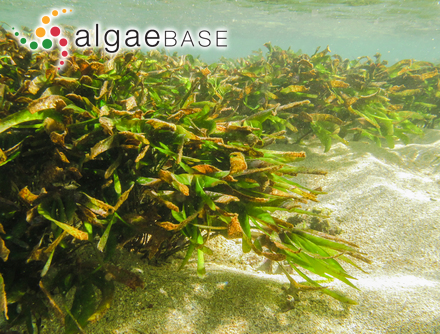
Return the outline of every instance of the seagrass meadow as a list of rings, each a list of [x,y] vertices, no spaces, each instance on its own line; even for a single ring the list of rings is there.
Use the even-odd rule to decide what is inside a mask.
[[[404,60],[390,66],[378,55],[350,60],[331,54],[328,47],[311,55],[297,53],[266,44],[267,52],[258,52],[244,59],[224,59],[209,65],[192,56],[170,55],[157,50],[146,52],[122,52],[112,58],[97,49],[71,50],[66,66],[59,72],[55,66],[59,50],[32,52],[20,46],[13,35],[0,29],[0,310],[4,318],[1,327],[5,332],[25,322],[28,333],[38,333],[42,320],[54,314],[67,333],[84,333],[88,323],[99,321],[111,306],[119,283],[134,289],[142,289],[145,283],[138,274],[121,268],[111,258],[124,247],[152,265],[159,264],[178,251],[186,252],[181,267],[196,255],[198,276],[205,276],[205,254],[213,254],[206,244],[211,237],[240,238],[243,252],[253,252],[278,264],[290,282],[289,294],[298,299],[303,291],[329,295],[343,303],[353,304],[357,302],[311,278],[310,274],[320,275],[327,282],[336,279],[356,289],[346,268],[362,270],[370,261],[350,235],[338,235],[315,224],[304,224],[308,217],[326,218],[326,211],[305,210],[302,204],[318,201],[323,190],[304,187],[294,179],[299,174],[324,175],[326,171],[297,166],[296,162],[307,158],[304,152],[279,151],[274,144],[302,144],[308,137],[318,137],[326,153],[335,141],[348,145],[362,138],[392,148],[398,140],[408,144],[412,135],[423,136],[425,128],[438,128],[440,113],[440,85],[439,66],[428,62]],[[64,297],[72,296],[69,304]]]

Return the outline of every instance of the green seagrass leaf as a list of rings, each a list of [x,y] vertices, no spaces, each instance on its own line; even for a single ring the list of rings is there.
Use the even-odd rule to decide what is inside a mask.
[[[333,290],[330,290],[326,288],[322,289],[319,290],[319,291],[328,295],[344,303],[355,305],[359,304],[355,301]],[[302,277],[310,284],[313,286],[319,287],[322,285],[320,285],[316,282],[300,271],[295,265],[291,263],[291,267]],[[289,259],[288,262],[290,263]]]
[[[62,114],[54,109],[48,109],[38,112],[31,114],[26,108],[24,110],[14,113],[0,120],[0,133],[4,132],[10,128],[22,123],[32,121],[38,120],[42,121],[49,117],[54,119],[58,121],[62,121]]]
[[[93,285],[90,280],[87,280],[82,283],[76,285],[76,289],[71,309],[70,310],[71,315],[72,315],[81,327],[85,327],[87,325],[89,317],[91,317],[96,310],[97,302],[97,297]],[[66,315],[65,322],[66,326],[65,330],[66,334],[73,334],[78,332],[78,328],[75,322],[70,315]]]
[[[208,206],[211,210],[215,211],[216,210],[216,206],[212,199],[207,195],[203,189],[204,182],[201,179],[199,175],[194,175],[194,184],[196,193],[197,193]]]
[[[197,273],[199,277],[203,277],[206,273],[205,266],[204,257],[204,253],[201,249],[197,249],[197,256],[198,254],[197,263]]]
[[[38,207],[38,213],[47,219],[51,221],[74,237],[80,240],[88,240],[88,235],[87,233],[67,224],[61,222],[53,218],[49,212],[49,205],[54,202],[45,201],[41,203],[40,203]]]

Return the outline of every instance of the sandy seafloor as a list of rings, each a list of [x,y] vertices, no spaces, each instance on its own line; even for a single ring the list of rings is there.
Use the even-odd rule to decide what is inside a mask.
[[[323,153],[323,148],[317,140],[312,140],[302,147],[294,146],[293,150],[305,150],[308,158],[299,164],[329,171],[327,176],[298,176],[298,183],[311,187],[321,186],[329,195],[319,195],[320,203],[311,203],[309,207],[325,207],[333,210],[331,222],[344,230],[342,237],[354,242],[373,260],[373,265],[361,264],[368,274],[349,266],[348,272],[357,278],[353,283],[361,290],[357,290],[336,281],[328,284],[359,302],[354,306],[348,306],[318,292],[302,292],[293,309],[286,312],[286,294],[282,288],[288,286],[287,279],[282,275],[271,275],[256,270],[262,260],[254,254],[242,254],[239,241],[227,240],[220,237],[209,240],[215,255],[207,256],[207,275],[202,280],[196,276],[195,259],[182,271],[176,271],[181,259],[171,259],[169,263],[161,267],[149,266],[132,253],[119,253],[114,261],[127,269],[140,272],[145,282],[145,289],[134,291],[119,284],[113,306],[100,322],[87,326],[85,331],[92,334],[187,333],[394,333],[440,333],[440,130],[428,130],[424,138],[415,137],[410,145],[397,144],[394,149],[381,148],[370,142],[351,142],[348,147],[340,143],[334,144],[328,153]],[[46,323],[42,333],[64,333],[55,319]],[[284,145],[277,149],[293,149]]]

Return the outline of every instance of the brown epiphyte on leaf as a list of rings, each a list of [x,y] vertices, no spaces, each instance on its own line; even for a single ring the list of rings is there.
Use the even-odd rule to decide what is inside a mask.
[[[245,160],[245,158],[243,154],[239,152],[235,152],[230,154],[230,174],[232,175],[246,170],[247,168],[247,164]]]

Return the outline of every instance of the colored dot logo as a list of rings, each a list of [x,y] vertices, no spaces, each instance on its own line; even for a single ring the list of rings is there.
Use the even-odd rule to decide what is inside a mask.
[[[64,14],[72,12],[72,10],[62,9],[60,13],[58,10],[53,10],[50,15],[46,15],[41,18],[41,22],[43,25],[35,29],[35,36],[39,38],[39,41],[33,40],[28,40],[27,38],[23,37],[19,39],[20,43],[28,46],[31,50],[35,50],[41,47],[46,50],[51,50],[54,46],[59,46],[62,48],[61,52],[61,56],[65,59],[68,55],[68,51],[65,49],[68,45],[68,40],[62,36],[61,28],[53,24],[51,27],[51,21],[55,18],[61,14]],[[59,67],[65,64],[64,60],[59,60]],[[18,31],[13,34],[18,37],[20,35]],[[60,70],[60,67],[57,68]]]

